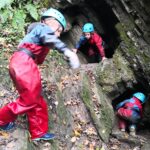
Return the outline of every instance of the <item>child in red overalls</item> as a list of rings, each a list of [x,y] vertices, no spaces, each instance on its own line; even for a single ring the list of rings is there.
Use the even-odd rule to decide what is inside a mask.
[[[77,52],[78,50],[84,53],[85,54],[87,59],[89,63],[98,63],[100,60],[101,58],[102,61],[106,59],[105,54],[105,52],[103,46],[103,41],[101,37],[94,31],[94,27],[92,23],[86,23],[83,27],[82,29],[83,35],[81,36],[79,41],[76,46],[76,49],[73,49],[74,52]]]
[[[46,102],[41,94],[42,87],[41,84],[41,78],[39,70],[37,64],[42,64],[44,60],[50,49],[55,47],[58,51],[64,53],[64,55],[68,57],[72,68],[78,68],[80,64],[77,55],[69,49],[67,47],[63,42],[58,39],[61,33],[65,30],[66,26],[66,21],[63,15],[56,9],[50,8],[42,15],[41,22],[36,25],[24,38],[19,45],[17,50],[12,56],[10,62],[9,69],[10,75],[20,95],[15,102],[10,103],[0,109],[0,130],[11,130],[14,126],[14,122],[18,115],[26,113],[27,117],[28,117],[29,129],[31,135],[31,139],[36,141],[41,140],[52,140],[55,136],[54,134],[48,133],[48,113],[47,106]]]

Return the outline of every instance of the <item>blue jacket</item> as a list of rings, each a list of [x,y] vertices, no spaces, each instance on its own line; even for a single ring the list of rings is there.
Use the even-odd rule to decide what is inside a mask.
[[[63,51],[68,50],[67,46],[60,40],[56,37],[53,31],[50,27],[45,24],[41,23],[36,23],[32,28],[32,23],[29,27],[28,33],[27,34],[20,43],[18,47],[19,48],[24,48],[29,50],[35,55],[36,55],[37,64],[42,64],[46,56],[49,51],[49,49],[55,48],[61,52],[65,52]]]

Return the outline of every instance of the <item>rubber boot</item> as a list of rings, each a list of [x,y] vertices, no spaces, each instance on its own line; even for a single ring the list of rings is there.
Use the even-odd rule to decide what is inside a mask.
[[[47,133],[42,136],[38,138],[33,139],[33,141],[37,141],[44,140],[46,141],[55,139],[55,134],[49,133]]]
[[[11,130],[15,127],[15,123],[13,122],[11,122],[5,125],[1,126],[0,125],[0,130],[7,131]]]
[[[136,126],[134,125],[130,125],[129,130],[131,136],[135,137],[136,135]]]

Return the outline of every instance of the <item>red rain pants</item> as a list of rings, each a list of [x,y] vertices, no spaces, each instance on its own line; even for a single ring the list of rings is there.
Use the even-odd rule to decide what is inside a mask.
[[[27,114],[29,126],[29,129],[31,136],[32,139],[37,138],[45,134],[48,130],[48,116],[47,105],[45,101],[41,95],[41,89],[42,91],[41,84],[41,79],[39,71],[37,65],[34,61],[33,59],[23,52],[15,52],[12,57],[10,63],[9,69],[11,77],[20,95],[20,97],[16,99],[16,101],[9,104],[0,109],[0,125],[4,125],[10,122],[14,122],[18,115],[25,113]]]
[[[117,114],[119,118],[119,127],[120,129],[128,127],[127,126],[128,122],[130,122],[130,124],[134,124],[138,123],[139,119],[141,118],[139,113],[133,110],[125,108],[119,108],[117,112]]]

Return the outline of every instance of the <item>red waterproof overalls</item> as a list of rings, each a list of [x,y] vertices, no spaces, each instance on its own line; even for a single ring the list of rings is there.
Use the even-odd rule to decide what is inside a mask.
[[[12,79],[15,84],[20,96],[17,98],[15,102],[10,103],[2,108],[0,110],[0,125],[4,125],[15,120],[19,114],[21,114],[26,113],[28,118],[29,128],[30,133],[32,139],[40,137],[46,133],[47,133],[48,129],[48,118],[47,105],[41,94],[42,87],[41,86],[41,79],[37,64],[41,64],[44,60],[49,50],[49,48],[40,44],[40,40],[44,43],[51,43],[48,41],[53,41],[56,47],[60,48],[61,50],[61,47],[65,48],[65,45],[58,39],[53,35],[48,34],[53,31],[51,31],[47,26],[45,28],[45,25],[41,25],[37,30],[35,29],[31,35],[27,36],[19,47],[20,48],[24,48],[31,51],[32,53],[36,55],[35,61],[32,57],[31,57],[22,51],[18,51],[14,53],[12,57],[11,57],[9,69],[10,75]],[[34,42],[39,42],[39,44],[34,44]],[[31,41],[28,44],[27,41]]]
[[[79,41],[76,46],[76,47],[78,50],[83,52],[87,57],[89,63],[99,62],[100,61],[100,57],[103,58],[101,57],[105,57],[105,53],[104,49],[102,45],[103,40],[102,39],[96,32],[95,32],[91,34],[91,38],[87,40],[84,36],[81,36]]]

